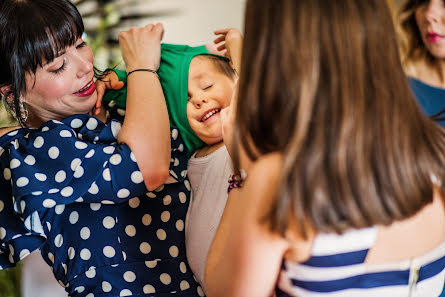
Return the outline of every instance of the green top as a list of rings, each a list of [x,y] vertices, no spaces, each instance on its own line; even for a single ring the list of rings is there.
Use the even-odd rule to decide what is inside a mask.
[[[187,116],[188,80],[189,66],[193,58],[198,55],[213,55],[203,46],[194,47],[183,45],[167,44],[163,43],[161,46],[161,59],[160,66],[158,73],[163,90],[169,114],[170,123],[178,128],[190,156],[196,150],[205,144],[194,132],[189,124]],[[107,90],[103,99],[106,102],[114,101],[115,105],[120,108],[125,108],[126,102],[126,89],[127,75],[125,71],[112,69],[117,75],[125,84],[123,88],[119,90]],[[214,55],[221,58],[226,59],[225,57]]]

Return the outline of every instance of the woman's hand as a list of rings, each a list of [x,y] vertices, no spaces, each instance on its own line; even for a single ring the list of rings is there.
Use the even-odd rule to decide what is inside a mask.
[[[97,99],[96,104],[93,110],[93,113],[96,117],[101,111],[101,106],[102,100],[106,90],[109,89],[119,90],[120,89],[124,86],[124,82],[120,81],[117,75],[114,71],[110,70],[104,74],[104,76],[99,79],[96,80],[95,85],[96,85]]]
[[[226,57],[230,59],[233,68],[239,73],[240,69],[243,37],[241,33],[238,29],[234,28],[228,28],[224,29],[220,29],[215,31],[215,35],[221,35],[215,39],[214,42],[217,45],[216,49],[222,52]]]
[[[127,71],[129,72],[135,69],[141,68],[145,68],[157,71],[160,64],[160,45],[164,32],[164,28],[162,24],[158,23],[154,25],[150,24],[143,27],[132,28],[127,31],[119,33],[118,37],[123,58],[126,64]]]

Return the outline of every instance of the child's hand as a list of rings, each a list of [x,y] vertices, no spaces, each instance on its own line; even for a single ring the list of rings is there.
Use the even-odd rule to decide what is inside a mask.
[[[114,71],[110,70],[111,71],[106,72],[104,76],[100,79],[96,80],[95,85],[96,85],[97,99],[93,112],[96,117],[101,111],[102,110],[100,110],[103,97],[106,90],[109,89],[119,90],[120,89],[124,86],[123,82],[119,81],[118,77]]]
[[[215,35],[221,35],[215,39],[214,42],[217,45],[216,50],[223,52],[225,56],[229,58],[232,64],[232,66],[239,74],[241,62],[241,57],[243,37],[241,33],[238,29],[232,28],[227,28],[214,31]]]

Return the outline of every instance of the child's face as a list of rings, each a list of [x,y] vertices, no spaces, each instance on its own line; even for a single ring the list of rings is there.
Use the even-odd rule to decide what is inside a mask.
[[[198,56],[193,58],[190,64],[189,71],[188,100],[187,105],[187,115],[191,128],[202,141],[209,145],[222,141],[222,127],[220,117],[220,110],[229,106],[235,86],[235,81],[224,74],[208,59]]]

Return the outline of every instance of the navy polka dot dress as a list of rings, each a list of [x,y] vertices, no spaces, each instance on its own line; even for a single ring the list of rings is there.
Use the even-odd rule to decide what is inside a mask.
[[[116,139],[121,126],[118,121],[113,120],[106,125],[87,115],[74,115],[62,121],[49,121],[36,130],[19,129],[0,137],[0,265],[2,269],[12,267],[34,250],[40,248],[43,258],[53,269],[54,275],[70,296],[81,297],[128,296],[204,296],[203,292],[194,278],[185,257],[184,223],[190,195],[190,185],[186,177],[187,155],[177,129],[172,128],[172,147],[170,172],[179,182],[164,185],[152,192],[147,192],[133,153],[126,144],[117,144]]]

